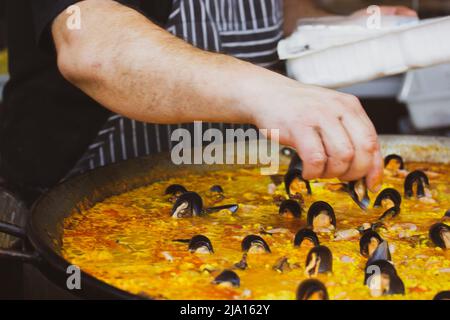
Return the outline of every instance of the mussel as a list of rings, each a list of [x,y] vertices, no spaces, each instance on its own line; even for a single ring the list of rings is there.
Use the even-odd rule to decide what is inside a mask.
[[[388,209],[392,207],[400,207],[401,203],[401,197],[400,193],[396,190],[392,188],[386,188],[380,192],[375,201],[373,206],[374,208],[381,207]]]
[[[300,159],[296,153],[292,159],[289,166],[288,172],[284,175],[284,180],[286,192],[290,198],[295,198],[298,194],[301,195],[305,190],[307,194],[311,194],[311,188],[310,184],[308,180],[303,179],[302,174],[302,163]]]
[[[210,214],[211,213],[218,212],[222,210],[227,210],[234,214],[235,213],[236,213],[239,208],[239,205],[237,204],[226,204],[228,205],[224,205],[212,207],[206,208],[204,209],[204,213]]]
[[[400,212],[400,207],[395,206],[388,209],[377,219],[380,221],[384,221],[384,220],[396,217]]]
[[[308,254],[306,260],[306,264],[305,273],[309,275],[309,276],[316,275],[319,273],[325,273],[332,272],[332,254],[330,250],[325,246],[320,245],[311,249]]]
[[[449,249],[450,247],[450,227],[447,225],[443,223],[436,223],[431,226],[429,230],[429,236],[433,243],[437,246],[444,249]]]
[[[233,213],[234,213],[238,210],[239,206],[238,204],[233,204],[218,206],[214,207],[204,208],[202,199],[198,193],[194,192],[187,192],[180,195],[175,202],[172,209],[171,214],[172,218],[183,218],[195,216],[199,216],[216,212],[223,210],[228,210]]]
[[[243,239],[241,243],[241,247],[243,252],[256,253],[265,252],[269,253],[271,252],[270,248],[266,242],[263,238],[257,235],[248,235]]]
[[[328,300],[329,298],[327,290],[323,283],[316,279],[307,279],[302,282],[299,286],[297,290],[297,295],[296,293],[297,300]]]
[[[214,253],[213,247],[211,242],[206,236],[202,235],[197,235],[193,237],[192,237],[189,243],[189,244],[188,248],[190,252],[195,253]]]
[[[449,218],[450,218],[450,209],[448,209],[444,215],[444,217]]]
[[[173,206],[171,214],[172,218],[182,218],[195,216],[199,216],[203,214],[203,202],[201,197],[197,193],[193,192],[185,192],[178,197]]]
[[[365,257],[370,257],[377,248],[379,244],[383,242],[384,241],[380,235],[376,232],[372,230],[368,230],[363,233],[361,237],[359,242],[360,250],[361,255]]]
[[[368,189],[367,187],[364,179],[361,179],[361,180],[349,182],[347,188],[348,188],[348,192],[355,203],[357,203],[360,208],[366,211],[370,203],[370,199],[368,195]]]
[[[179,184],[173,184],[171,185],[170,185],[166,188],[165,193],[167,195],[171,195],[178,196],[184,193],[188,192],[188,190],[183,186]]]
[[[240,279],[239,277],[234,271],[230,270],[225,270],[219,274],[213,281],[212,283],[215,284],[226,284],[230,285],[234,287],[239,287],[240,285]]]
[[[405,294],[405,288],[402,280],[398,275],[396,270],[393,265],[389,261],[383,260],[377,260],[366,265],[365,271],[365,275],[364,284],[368,286],[370,290],[372,296],[377,297],[384,295],[399,294]]]
[[[308,228],[304,228],[299,230],[296,234],[294,238],[294,246],[296,247],[301,246],[304,241],[308,241],[309,242],[314,246],[319,246],[320,244],[319,240],[315,232],[312,230]]]
[[[173,241],[177,242],[188,243],[188,250],[192,253],[214,253],[212,244],[211,242],[206,236],[202,235],[196,235],[189,239],[174,239]]]
[[[384,160],[384,166],[386,169],[395,170],[403,170],[404,168],[404,162],[401,156],[400,156],[396,154],[389,154],[391,155],[387,155]]]
[[[224,192],[223,188],[219,185],[213,185],[210,189],[209,191],[211,192],[224,193]]]
[[[434,296],[433,300],[450,300],[450,291],[442,291],[438,293]]]
[[[179,184],[172,184],[167,187],[165,191],[165,195],[170,195],[169,200],[170,202],[174,203],[179,196],[189,191],[183,186]]]
[[[426,174],[423,171],[417,170],[408,174],[405,179],[404,186],[404,194],[406,198],[410,198],[414,196],[414,192],[417,198],[420,198],[426,196],[426,188],[429,187],[429,180]],[[416,192],[413,190],[416,189]]]
[[[288,199],[283,201],[280,205],[279,212],[280,215],[298,218],[300,218],[302,211],[302,209],[300,205],[297,201],[290,199]]]
[[[308,211],[307,218],[307,222],[308,226],[313,227],[313,230],[321,230],[329,228],[336,228],[336,219],[333,208],[326,202],[322,201],[318,201],[313,203],[310,207]]]

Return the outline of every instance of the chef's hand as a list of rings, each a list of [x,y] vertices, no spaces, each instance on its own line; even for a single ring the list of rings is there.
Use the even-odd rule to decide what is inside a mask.
[[[381,15],[393,15],[402,16],[413,17],[417,17],[417,12],[405,6],[379,6]],[[369,16],[372,14],[368,12],[367,13],[367,9],[362,9],[357,11],[352,14],[354,16]]]
[[[295,147],[303,162],[303,175],[305,179],[337,177],[345,181],[351,181],[366,177],[366,182],[371,191],[377,192],[381,186],[383,171],[383,162],[376,132],[374,127],[358,100],[355,96],[317,87],[307,86],[292,82],[280,88],[272,88],[269,95],[261,92],[256,99],[259,109],[256,114],[255,121],[259,128],[280,129],[280,143]]]

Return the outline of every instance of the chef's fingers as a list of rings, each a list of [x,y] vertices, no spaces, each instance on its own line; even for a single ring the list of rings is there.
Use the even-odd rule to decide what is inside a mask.
[[[319,133],[314,127],[306,127],[299,130],[295,130],[292,135],[297,152],[303,163],[303,173],[302,171],[303,178],[308,180],[321,177],[324,171],[326,165],[327,159],[326,153]]]
[[[348,171],[352,163],[355,152],[352,142],[342,123],[338,118],[333,116],[334,117],[323,117],[323,122],[320,128],[320,133],[326,150],[327,160],[325,170],[322,176],[324,178],[333,178],[340,177]]]
[[[378,150],[374,155],[373,159],[373,163],[366,177],[366,183],[369,189],[373,192],[377,193],[381,188],[383,181],[383,172],[384,174],[383,165],[384,165],[383,160],[380,149],[378,149]]]
[[[379,144],[377,134],[375,128],[368,118],[363,109],[359,104],[342,116],[342,121],[353,143],[355,154],[352,163],[348,172],[341,176],[340,179],[349,181],[356,180],[366,176],[371,171],[377,172],[379,168],[373,168],[374,165],[378,166],[378,161],[374,160],[374,157],[378,157]],[[376,186],[371,186],[371,189],[376,188]]]

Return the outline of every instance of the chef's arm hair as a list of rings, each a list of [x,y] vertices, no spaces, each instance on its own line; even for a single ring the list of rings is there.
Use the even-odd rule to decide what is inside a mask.
[[[275,78],[285,81],[281,75],[225,55],[200,50],[181,40],[156,25],[136,10],[109,0],[87,0],[76,3],[80,10],[80,28],[69,28],[67,22],[71,15],[63,11],[52,23],[52,34],[56,49],[58,68],[65,78],[101,104],[116,113],[141,121],[159,123],[177,123],[198,120],[218,122],[252,123],[252,97],[257,96],[267,82]]]

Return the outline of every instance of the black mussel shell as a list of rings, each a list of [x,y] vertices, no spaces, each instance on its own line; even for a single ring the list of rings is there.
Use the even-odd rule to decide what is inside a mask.
[[[400,277],[399,277],[395,268],[389,261],[385,260],[377,260],[366,265],[365,270],[365,275],[364,284],[368,286],[368,282],[369,278],[379,272],[380,273],[389,277],[390,281],[389,290],[383,293],[385,295],[398,294],[405,294],[405,289],[404,284]]]
[[[417,184],[417,192],[416,196],[417,198],[424,197],[425,195],[425,187],[429,187],[429,180],[427,176],[423,171],[417,170],[408,174],[405,179],[404,186],[404,194],[406,198],[410,198],[414,196],[413,192],[413,188],[414,184]]]
[[[314,218],[318,216],[320,214],[326,212],[326,214],[330,217],[330,221],[333,226],[336,227],[336,219],[335,215],[334,210],[327,202],[321,201],[315,201],[310,207],[307,214],[307,222],[308,226],[313,226]]]
[[[391,261],[391,254],[389,248],[388,241],[384,241],[379,244],[375,250],[369,258],[367,264],[371,264],[373,261],[382,260]]]
[[[189,243],[189,251],[193,253],[197,251],[199,249],[203,248],[207,249],[210,253],[214,253],[213,247],[210,240],[205,236],[203,235],[194,235],[196,236],[192,237]]]
[[[295,150],[289,147],[284,147],[280,149],[280,154],[285,155],[283,156],[291,157],[295,155],[296,154]]]
[[[386,156],[384,160],[384,166],[385,168],[389,165],[391,161],[395,161],[398,162],[399,166],[399,169],[402,170],[404,169],[404,162],[401,156],[400,156],[396,154],[391,154],[387,156]]]
[[[450,218],[450,209],[448,209],[444,215],[444,217]]]
[[[371,230],[366,230],[362,235],[359,242],[360,250],[361,255],[365,257],[369,257],[369,246],[372,239],[376,240],[378,243],[378,245],[382,243],[384,241],[380,235],[375,231]]]
[[[447,225],[443,223],[436,223],[431,226],[429,230],[429,236],[433,243],[437,246],[444,249],[446,248],[450,248],[450,227]]]
[[[225,270],[217,276],[213,281],[213,284],[229,283],[234,287],[239,287],[240,285],[240,279],[238,275],[233,271],[229,270]]]
[[[312,230],[308,228],[304,228],[299,230],[296,234],[294,238],[294,246],[301,246],[301,245],[304,240],[308,240],[312,242],[315,246],[319,246],[320,242],[315,232]]]
[[[320,245],[311,249],[308,254],[306,260],[306,267],[309,267],[315,255],[315,264],[310,268],[308,272],[310,276],[314,274],[317,267],[317,273],[325,273],[332,272],[332,254],[329,248],[325,246]]]
[[[378,220],[381,221],[383,221],[387,219],[397,217],[400,212],[400,207],[399,207],[395,206],[397,207],[392,207],[388,209],[380,216]]]
[[[392,188],[386,188],[380,192],[375,201],[373,206],[374,208],[382,206],[382,201],[386,199],[387,199],[391,200],[394,204],[394,206],[400,207],[401,203],[401,197],[400,193],[396,190]]]
[[[302,171],[298,169],[291,169],[285,174],[284,179],[286,193],[291,197],[295,196],[296,193],[291,192],[291,185],[294,181],[298,181],[304,183],[308,194],[311,194],[311,187],[309,181],[302,178]]]
[[[253,247],[256,246],[263,248],[266,252],[270,253],[271,252],[270,248],[266,242],[263,238],[257,235],[247,235],[242,241],[241,245],[242,251],[247,252]]]
[[[300,218],[302,211],[302,209],[300,205],[297,201],[290,199],[288,199],[283,201],[280,205],[279,212],[280,215],[291,214],[292,216],[296,218]]]
[[[289,164],[288,171],[296,169],[302,171],[303,167],[302,161],[296,152],[292,157],[290,162]]]
[[[183,186],[179,184],[173,184],[171,185],[170,185],[166,188],[165,193],[167,195],[177,195],[177,196],[187,192],[189,191]]]
[[[348,192],[355,203],[357,203],[360,208],[366,211],[370,203],[370,199],[368,195],[368,190],[365,182],[364,179],[362,179],[357,181],[353,181],[348,184]]]
[[[212,207],[206,208],[204,209],[204,213],[210,214],[216,212],[218,212],[222,210],[227,210],[234,214],[235,213],[238,211],[239,207],[239,205],[237,204],[226,204],[228,205],[224,205]]]
[[[223,188],[219,185],[214,185],[210,188],[210,192],[224,193],[222,192],[224,192]]]
[[[297,290],[297,300],[309,300],[313,299],[322,300],[329,300],[327,289],[323,283],[316,279],[307,279],[302,282],[299,286]]]
[[[433,300],[450,300],[450,291],[442,291],[438,293],[434,296]]]
[[[193,192],[187,192],[180,195],[173,206],[171,213],[171,216],[177,218],[182,218],[187,217],[198,216],[202,215],[203,211],[203,202],[201,197],[197,193]]]

